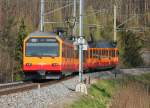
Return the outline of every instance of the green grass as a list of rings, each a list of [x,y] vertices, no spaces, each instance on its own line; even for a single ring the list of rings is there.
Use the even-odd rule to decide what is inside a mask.
[[[147,73],[143,74],[139,76],[135,76],[135,80],[140,81],[144,83],[149,83],[150,85],[150,73]]]
[[[91,86],[88,91],[88,95],[86,96],[81,97],[81,99],[77,101],[73,104],[72,103],[71,108],[106,108],[107,106],[107,102],[108,104],[110,100],[118,86],[118,85],[117,81],[113,80],[101,80],[99,81],[95,84],[91,85]]]
[[[130,75],[124,76],[124,78],[120,80],[125,82],[122,83],[125,84],[125,83],[128,84],[130,82],[136,82],[147,85],[150,85],[150,73],[145,73],[141,75],[135,75],[137,76]]]
[[[118,90],[125,85],[127,85],[131,83],[131,82],[135,83],[138,82],[143,85],[146,84],[150,85],[150,73],[145,73],[147,74],[143,74],[139,76],[124,76],[124,77],[120,79],[108,80],[100,80],[96,82],[98,83],[91,85],[91,86],[88,90],[88,95],[84,96],[83,96],[78,100],[74,102],[71,106],[68,107],[71,108],[107,108],[107,106],[116,92]]]

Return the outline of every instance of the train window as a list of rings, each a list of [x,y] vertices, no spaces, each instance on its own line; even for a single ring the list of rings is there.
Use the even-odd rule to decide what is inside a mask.
[[[99,56],[99,48],[97,51],[97,55]],[[98,56],[98,58],[99,58],[99,57]]]
[[[64,49],[63,53],[63,57],[65,57],[65,47],[63,43],[63,49]]]
[[[86,59],[86,51],[83,51],[83,60],[85,63]]]
[[[98,58],[98,49],[96,49],[96,58]]]
[[[115,50],[112,50],[112,57],[115,57]]]
[[[99,58],[99,50],[97,48],[96,53],[96,57]]]
[[[93,58],[97,57],[96,56],[96,52],[94,48],[93,50]]]
[[[93,48],[93,58],[95,58],[95,50]]]
[[[83,51],[83,56],[86,57],[86,51]]]
[[[88,51],[86,51],[86,58],[88,58]]]
[[[65,44],[65,58],[67,58],[67,48]]]
[[[66,57],[67,59],[69,55],[68,54],[68,49],[66,45]]]
[[[112,50],[109,50],[109,57],[112,57]]]
[[[30,38],[26,43],[26,49],[25,47],[26,52],[26,56],[38,56],[42,57],[43,55],[43,57],[47,56],[51,56],[55,57],[59,56],[59,43],[56,39],[52,39],[56,41],[52,41],[46,42],[48,41],[46,40],[50,38]]]
[[[107,58],[109,55],[109,50],[107,48]]]
[[[67,50],[67,58],[70,58],[69,49],[67,45],[66,44]]]
[[[70,49],[67,45],[67,56],[69,59],[71,54],[70,53]]]
[[[93,54],[92,53],[92,49],[90,49],[90,57],[91,59]]]
[[[70,59],[71,57],[71,51],[69,50],[71,50],[69,46],[68,48],[68,54]]]
[[[96,48],[95,51],[95,58],[98,58],[98,53],[96,52],[98,52]]]
[[[63,55],[64,58],[65,56],[65,45],[63,45],[64,50]]]
[[[35,43],[33,42],[38,42],[38,39],[32,38],[34,39],[30,39],[29,42]]]
[[[99,49],[97,49],[97,58],[99,58]]]
[[[66,56],[66,49],[65,45],[63,45],[63,50],[64,48],[63,54],[64,59]]]
[[[117,51],[115,49],[115,58],[117,55]]]
[[[113,50],[111,50],[111,57],[113,57]]]
[[[105,56],[108,56],[108,50],[105,50]]]
[[[97,58],[98,54],[97,53],[97,49],[95,49],[95,58]]]
[[[100,48],[99,53],[100,57],[102,54],[102,50]]]
[[[99,59],[101,56],[101,49],[99,49]]]
[[[103,56],[105,56],[105,50],[103,50]]]
[[[77,53],[75,49],[74,53],[74,57],[76,60],[77,56]]]
[[[119,51],[117,49],[116,51],[116,56],[120,55],[119,54]]]
[[[77,50],[76,53],[76,58],[79,58],[79,54]]]
[[[74,51],[74,58],[76,59],[77,58],[76,51]]]
[[[90,58],[90,50],[88,50],[88,58]]]
[[[103,50],[103,56],[105,56],[105,50]]]
[[[73,48],[71,46],[71,60],[73,57]]]
[[[96,50],[98,51],[97,54],[98,55],[97,58],[99,59],[100,58],[100,54],[98,53],[100,53],[100,49]]]
[[[62,48],[62,57],[64,57],[64,51],[65,53],[64,45],[63,43]]]
[[[71,47],[69,51],[70,55],[70,60],[72,57],[72,49]]]
[[[119,51],[115,50],[115,56],[118,56],[118,53],[117,52]]]
[[[73,49],[72,51],[73,48],[71,46],[71,60],[73,56]]]
[[[105,56],[106,52],[105,54],[105,50],[103,50],[103,56]]]
[[[68,46],[67,47],[67,58],[70,58],[70,54]]]

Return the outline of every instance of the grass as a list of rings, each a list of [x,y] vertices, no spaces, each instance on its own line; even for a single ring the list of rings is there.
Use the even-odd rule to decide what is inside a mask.
[[[141,85],[139,86],[150,86],[150,72],[148,73],[147,73],[140,75],[135,76],[129,75],[123,77],[120,82],[123,83],[120,85],[128,85],[130,83],[137,83]]]
[[[140,76],[135,76],[135,80],[142,82],[144,84],[149,84],[150,86],[150,73],[145,73],[147,74],[143,74]]]
[[[150,108],[150,73],[146,73],[148,74],[143,74],[139,76],[125,76],[125,78],[121,80],[124,82],[121,84],[122,87],[116,95],[114,96],[112,102],[111,100],[111,104],[109,108]]]
[[[74,102],[69,108],[150,108],[150,73],[146,73],[148,74],[143,74],[139,76],[124,76],[124,77],[120,79],[110,80],[98,80],[96,84],[91,85],[91,86],[88,90],[88,95],[85,96],[85,95],[80,98],[79,100]]]
[[[71,108],[107,108],[107,102],[108,104],[115,91],[117,87],[117,82],[114,80],[100,80],[95,84],[91,85],[91,86],[88,91],[88,95],[86,96],[81,97],[81,99],[77,101],[73,104],[72,103]]]

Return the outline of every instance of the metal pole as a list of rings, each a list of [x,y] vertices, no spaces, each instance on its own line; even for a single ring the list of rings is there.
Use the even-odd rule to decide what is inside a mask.
[[[40,18],[40,31],[43,32],[44,30],[44,10],[45,6],[44,8],[44,2],[46,1],[42,0],[41,1],[41,5]]]
[[[116,34],[117,36],[116,31],[116,5],[114,5],[114,42],[116,42]]]
[[[79,24],[80,22],[79,27],[80,25],[79,29],[80,28],[79,36],[82,37],[83,35],[83,9],[84,5],[83,7],[84,3],[83,5],[83,0],[80,0],[80,19]]]
[[[83,49],[82,45],[79,45],[79,81],[82,82],[83,80],[83,50],[81,49]]]
[[[73,11],[74,23],[73,35],[76,35],[76,24],[77,26],[76,19],[76,0],[74,0],[74,10]]]
[[[80,0],[80,17],[79,24],[80,22],[79,26],[79,30],[80,28],[79,33],[79,37],[80,35],[79,40],[80,40],[79,45],[79,79],[81,83],[83,80],[82,76],[83,78],[83,9],[84,5],[83,7],[84,3],[83,5],[84,0]]]

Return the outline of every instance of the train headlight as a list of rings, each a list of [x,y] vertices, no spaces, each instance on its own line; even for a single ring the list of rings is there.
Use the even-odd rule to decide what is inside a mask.
[[[32,66],[32,63],[26,63],[26,66]]]
[[[58,66],[60,64],[56,63],[52,63],[52,66]]]

